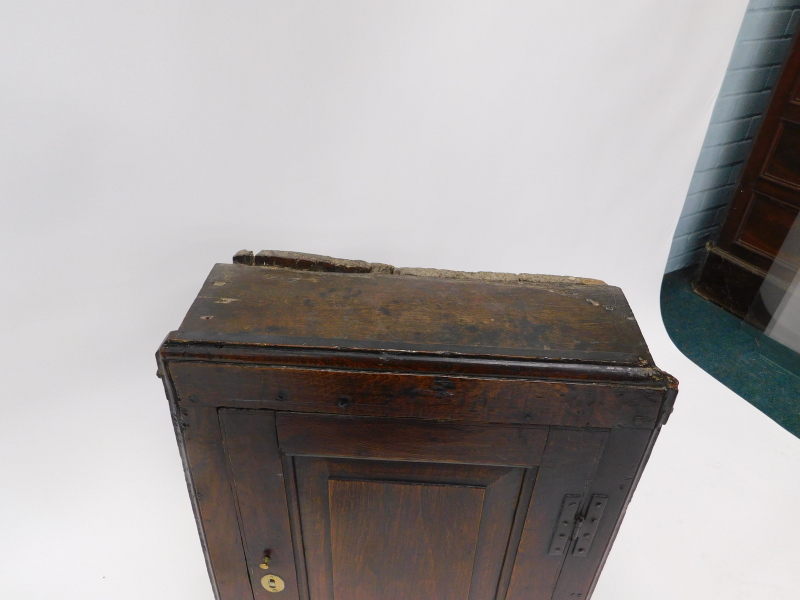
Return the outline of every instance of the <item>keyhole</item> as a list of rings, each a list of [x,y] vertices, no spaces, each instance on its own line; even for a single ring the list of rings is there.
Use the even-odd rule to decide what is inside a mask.
[[[285,585],[283,580],[277,575],[272,574],[264,576],[261,580],[262,586],[269,592],[280,592],[284,589]]]

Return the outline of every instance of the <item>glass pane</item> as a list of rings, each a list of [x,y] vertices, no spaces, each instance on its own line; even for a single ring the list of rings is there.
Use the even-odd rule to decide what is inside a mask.
[[[772,265],[743,322],[743,329],[751,331],[758,341],[761,356],[800,376],[800,259],[800,215],[794,221],[781,246]]]

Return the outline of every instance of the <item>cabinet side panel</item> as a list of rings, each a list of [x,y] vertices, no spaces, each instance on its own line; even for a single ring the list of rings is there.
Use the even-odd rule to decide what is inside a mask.
[[[564,555],[549,555],[548,551],[563,499],[568,494],[585,496],[588,483],[607,436],[606,432],[551,429],[542,464],[539,469],[514,565],[506,600],[550,600],[564,560]]]
[[[260,584],[261,578],[270,574],[279,576],[286,582],[281,597],[287,600],[298,600],[298,588],[284,480],[283,466],[278,450],[274,413],[270,411],[220,410],[220,421],[241,523],[242,538],[255,599],[265,600],[275,597]],[[268,568],[264,569],[260,566],[265,556],[269,556]]]
[[[596,472],[590,485],[589,497],[595,494],[606,495],[608,499],[594,539],[587,555],[583,557],[568,555],[560,576],[552,600],[571,600],[577,597],[586,599],[590,596],[620,525],[626,508],[656,437],[657,432],[649,432],[644,430],[616,429],[611,430]]]
[[[186,455],[206,546],[205,550],[212,569],[216,588],[215,593],[220,600],[251,600],[253,596],[247,572],[237,518],[235,503],[228,474],[217,413],[215,408],[183,408],[180,412]]]

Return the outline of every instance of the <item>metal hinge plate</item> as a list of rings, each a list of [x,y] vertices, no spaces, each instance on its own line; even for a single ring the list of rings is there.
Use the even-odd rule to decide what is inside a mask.
[[[575,524],[576,515],[580,504],[581,495],[565,495],[558,518],[557,524],[552,538],[548,552],[549,555],[560,555],[564,554],[572,538],[572,534]]]
[[[604,495],[594,495],[591,499],[586,514],[579,528],[574,532],[574,537],[578,539],[572,552],[573,556],[586,556],[588,553],[596,533],[602,515],[608,500],[608,497]]]
[[[581,497],[580,495],[565,495],[557,523],[548,551],[548,555],[562,555],[566,553],[574,539],[575,543],[571,555],[580,557],[588,555],[608,499],[606,495],[592,495],[585,516],[578,515]]]

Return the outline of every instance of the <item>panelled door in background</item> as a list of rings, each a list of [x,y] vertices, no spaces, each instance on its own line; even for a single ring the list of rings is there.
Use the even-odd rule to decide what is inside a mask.
[[[709,246],[709,251],[695,287],[699,293],[763,329],[771,319],[770,306],[760,306],[759,291],[766,297],[781,297],[800,267],[800,247],[786,248],[783,244],[800,211],[800,38],[796,38],[767,111],[737,185],[730,209],[717,240]]]

